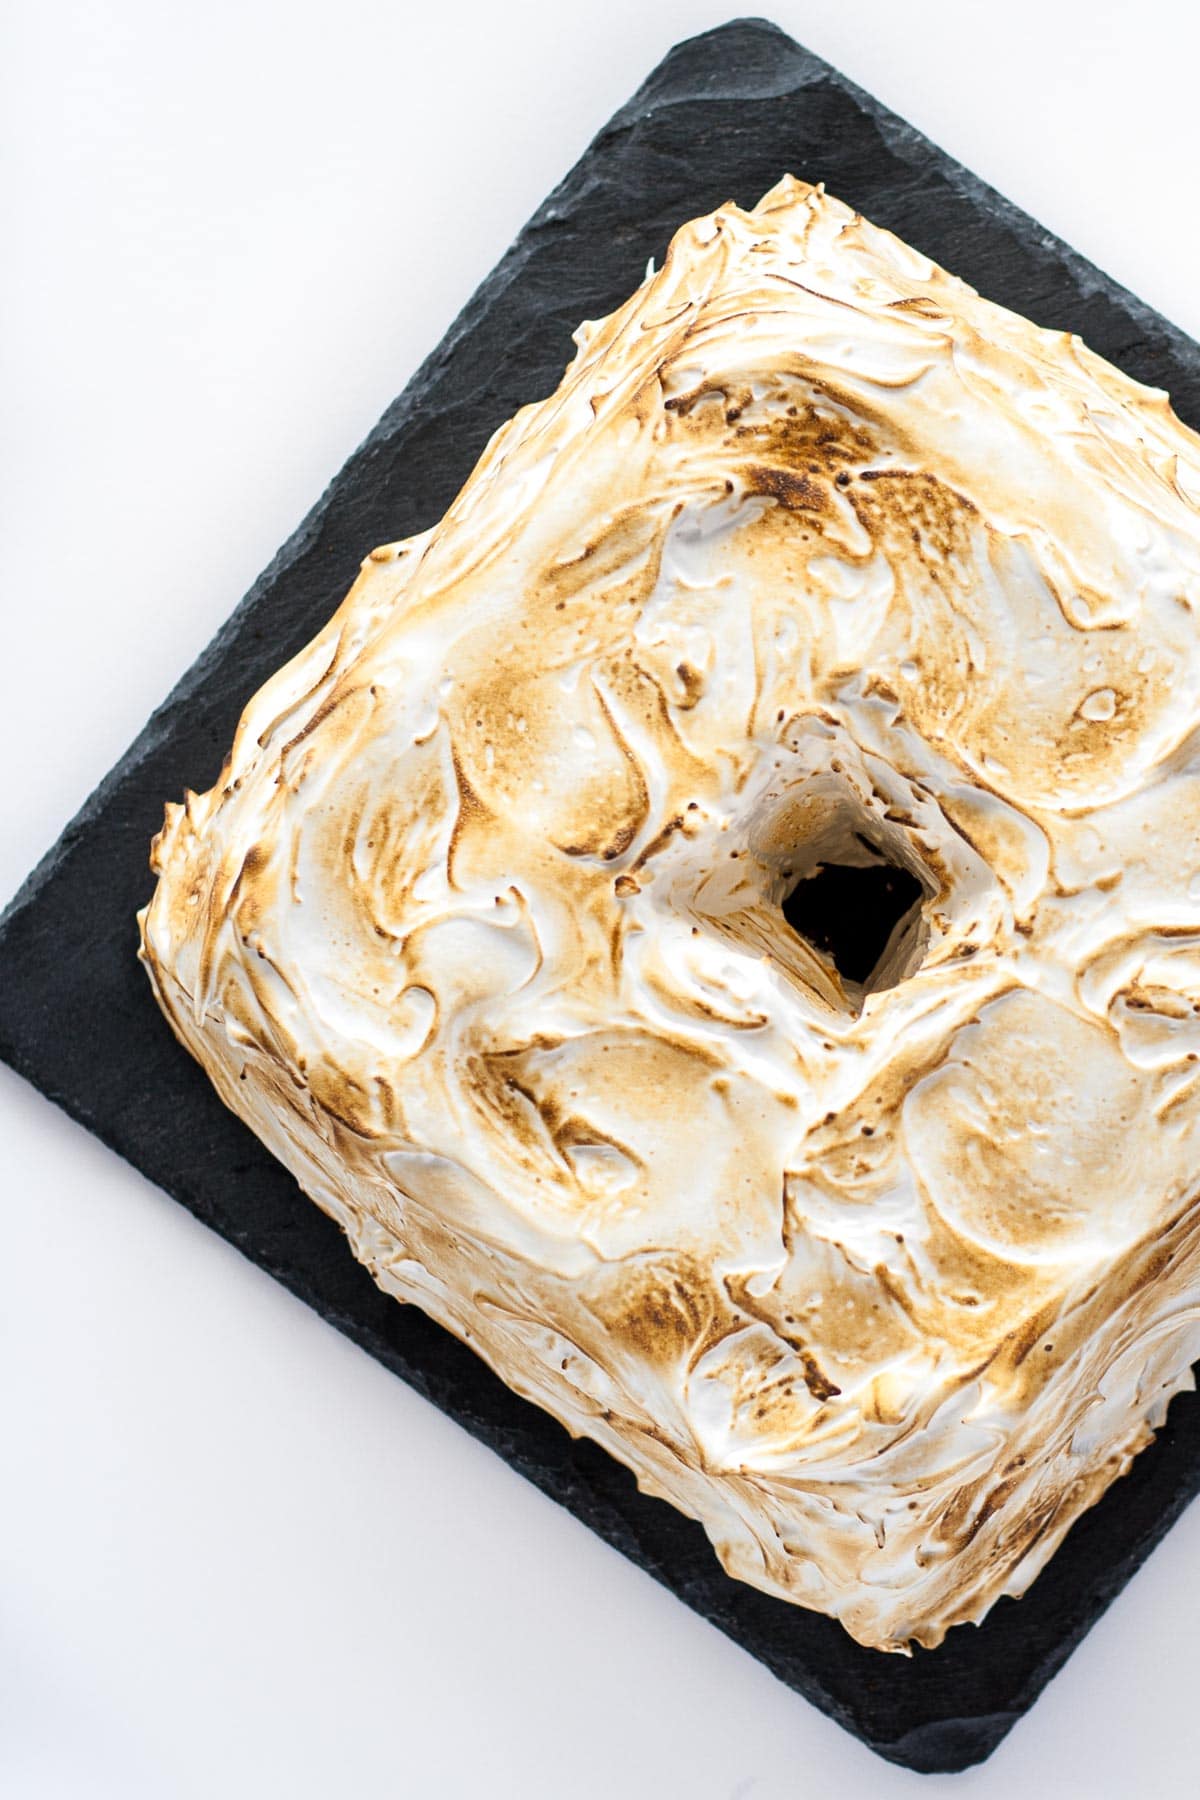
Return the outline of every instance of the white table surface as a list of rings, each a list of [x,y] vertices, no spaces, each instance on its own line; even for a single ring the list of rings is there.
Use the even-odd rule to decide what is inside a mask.
[[[14,1800],[304,1800],[313,1795],[496,1796],[524,1800],[853,1800],[957,1789],[970,1796],[1191,1797],[1200,1785],[1200,1506],[1184,1518],[989,1764],[960,1778],[924,1779],[885,1766],[0,1068],[0,1382],[0,1792]],[[0,900],[10,894],[410,374],[546,192],[672,42],[727,17],[724,7],[671,0],[482,4],[8,0],[0,27],[2,300]],[[1194,334],[1200,335],[1195,116],[1200,7],[1023,0],[780,4],[771,15]]]

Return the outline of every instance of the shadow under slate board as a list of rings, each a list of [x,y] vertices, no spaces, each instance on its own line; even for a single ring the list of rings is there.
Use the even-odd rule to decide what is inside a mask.
[[[205,651],[26,883],[0,922],[0,1054],[46,1095],[801,1693],[886,1758],[922,1771],[953,1771],[987,1755],[1029,1705],[1200,1486],[1200,1403],[1178,1397],[1157,1442],[1079,1523],[1023,1600],[1000,1600],[980,1627],[956,1627],[940,1649],[905,1659],[860,1648],[834,1621],[761,1594],[725,1576],[699,1526],[638,1491],[626,1469],[510,1392],[475,1356],[421,1313],[385,1297],[351,1256],[340,1233],[217,1097],[203,1074],[167,1031],[136,958],[135,912],[152,889],[146,856],[166,799],[212,784],[246,700],[333,612],[370,547],[426,529],[447,509],[493,431],[522,404],[552,391],[572,353],[571,330],[623,302],[681,223],[729,199],[751,207],[785,170],[818,181],[997,300],[1044,324],[1069,328],[1137,379],[1169,390],[1181,418],[1200,426],[1200,350],[1177,330],[1093,268],[844,78],[763,20],[741,20],[677,46],[587,149]]]

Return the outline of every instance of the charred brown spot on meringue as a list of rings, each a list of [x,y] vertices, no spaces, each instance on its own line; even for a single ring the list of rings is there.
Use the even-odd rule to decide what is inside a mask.
[[[743,472],[749,492],[770,496],[790,511],[811,513],[822,511],[826,504],[825,493],[817,481],[807,474],[800,474],[791,469],[759,464],[749,464]]]
[[[611,1333],[615,1343],[638,1354],[652,1364],[669,1366],[685,1359],[705,1334],[717,1308],[708,1278],[690,1259],[677,1257],[634,1267],[615,1292],[600,1291],[590,1302],[591,1308]]]

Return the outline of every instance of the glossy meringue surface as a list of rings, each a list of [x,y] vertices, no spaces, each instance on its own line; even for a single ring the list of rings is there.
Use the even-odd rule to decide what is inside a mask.
[[[836,1617],[865,1645],[929,1645],[1031,1581],[1071,1524],[1146,1443],[1200,1349],[1200,443],[1168,406],[1080,345],[1002,310],[823,192],[786,176],[751,213],[728,205],[680,230],[664,263],[611,318],[584,325],[560,388],[501,428],[443,521],[421,536],[374,551],[332,621],[250,701],[218,784],[167,809],[141,951],[165,1015],[229,1103],[342,1226],[375,1279],[467,1340],[510,1385],[629,1464],[642,1486],[700,1520],[731,1575]],[[787,924],[784,899],[825,865],[883,863],[909,871],[923,895],[863,984]]]

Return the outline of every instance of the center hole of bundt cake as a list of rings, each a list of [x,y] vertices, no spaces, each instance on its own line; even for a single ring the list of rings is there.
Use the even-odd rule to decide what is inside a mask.
[[[833,966],[842,980],[870,989],[894,986],[907,972],[901,960],[889,954],[917,920],[924,893],[921,885],[909,870],[881,859],[860,867],[832,861],[820,863],[791,889],[781,905],[787,923]]]

